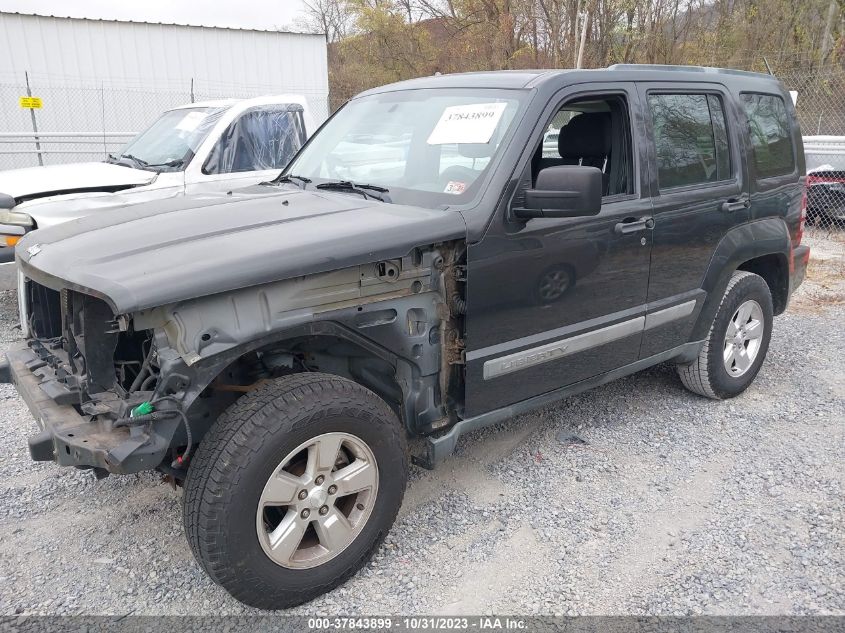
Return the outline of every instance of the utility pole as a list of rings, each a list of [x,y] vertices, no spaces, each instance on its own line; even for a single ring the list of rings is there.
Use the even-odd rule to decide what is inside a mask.
[[[580,47],[578,40],[579,30],[579,26],[578,21],[581,16],[582,12],[582,0],[578,0],[578,4],[576,10],[574,18],[575,22],[572,32],[575,39],[573,53],[573,63],[577,69],[578,63],[578,51]]]
[[[38,161],[39,166],[43,166],[43,159],[39,137],[37,123],[34,108],[30,108],[31,121],[34,134],[35,145],[37,153]],[[27,97],[32,97],[31,89],[27,71],[25,71],[25,78],[27,93]]]
[[[590,14],[589,10],[586,10],[582,19],[583,20],[581,36],[576,63],[576,69],[582,68],[588,26],[590,18]]]
[[[833,47],[832,28],[834,19],[836,16],[837,4],[837,0],[832,0],[828,8],[825,24],[821,42],[821,52],[819,62],[821,66],[825,61],[830,51]]]

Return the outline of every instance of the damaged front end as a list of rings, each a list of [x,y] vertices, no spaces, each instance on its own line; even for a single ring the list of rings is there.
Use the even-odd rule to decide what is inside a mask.
[[[415,249],[406,256],[247,287],[118,315],[107,301],[77,289],[62,288],[63,282],[46,276],[41,279],[53,288],[26,277],[21,286],[24,327],[30,333],[26,344],[7,353],[9,374],[42,429],[29,442],[32,459],[95,469],[98,475],[157,469],[179,480],[184,479],[190,454],[222,411],[244,394],[271,380],[291,373],[320,372],[343,376],[366,386],[390,404],[412,435],[428,435],[452,425],[459,416],[463,377],[463,243],[449,242]]]
[[[154,468],[178,459],[189,447],[189,426],[176,397],[154,396],[159,379],[153,331],[133,331],[130,323],[116,318],[109,306],[101,299],[69,289],[55,290],[27,279],[23,287],[26,294],[27,324],[31,336],[26,344],[7,352],[7,373],[36,419],[41,431],[28,441],[32,458],[37,461],[54,461],[60,465],[94,468],[99,476],[109,473],[132,473]],[[182,449],[171,457],[174,445]]]

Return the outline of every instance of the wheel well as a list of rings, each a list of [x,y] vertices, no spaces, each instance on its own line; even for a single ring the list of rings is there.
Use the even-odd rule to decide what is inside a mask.
[[[737,269],[757,274],[765,280],[771,292],[773,303],[773,311],[775,315],[781,314],[786,308],[788,302],[789,276],[788,262],[785,256],[778,254],[770,254],[749,260],[739,265]]]
[[[392,363],[353,341],[334,336],[304,336],[273,343],[242,354],[218,374],[206,389],[217,391],[228,391],[240,396],[270,379],[297,373],[318,372],[345,377],[370,389],[383,399],[399,414],[403,397],[401,388],[397,381],[395,368]]]
[[[352,341],[330,336],[306,338],[297,344],[296,351],[305,355],[306,369],[346,377],[372,390],[389,404],[398,414],[403,397],[402,390],[397,381],[395,368],[393,364]]]

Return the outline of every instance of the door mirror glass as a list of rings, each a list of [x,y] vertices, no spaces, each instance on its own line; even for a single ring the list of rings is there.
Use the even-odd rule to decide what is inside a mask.
[[[601,209],[603,186],[603,175],[601,170],[595,167],[581,166],[553,166],[542,169],[538,174],[535,187],[525,191],[525,208],[514,209],[515,216],[525,219],[541,217],[576,217],[597,215]]]

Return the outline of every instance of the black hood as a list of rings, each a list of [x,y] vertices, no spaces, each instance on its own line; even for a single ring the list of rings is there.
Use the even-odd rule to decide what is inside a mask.
[[[406,255],[416,246],[465,237],[466,226],[458,212],[396,205],[369,200],[351,194],[307,191],[286,187],[256,186],[225,195],[195,196],[151,202],[102,213],[33,232],[17,245],[16,258],[25,275],[47,286],[71,288],[106,299],[117,315],[249,286]]]

